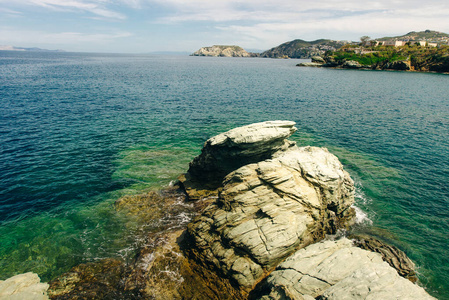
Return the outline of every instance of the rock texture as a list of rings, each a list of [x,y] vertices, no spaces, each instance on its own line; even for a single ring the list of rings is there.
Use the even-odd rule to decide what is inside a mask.
[[[249,57],[254,56],[250,53],[249,53],[242,48],[238,46],[233,46],[213,45],[215,46],[207,47],[203,47],[193,53],[192,56],[204,56],[225,57]]]
[[[244,165],[261,161],[272,157],[275,152],[285,150],[295,143],[285,140],[296,131],[295,122],[287,121],[267,121],[236,128],[213,137],[206,141],[203,147],[201,154],[191,162],[188,172],[194,179],[207,183],[214,182],[221,184],[222,180],[226,175]]]
[[[4,281],[0,281],[0,299],[17,300],[21,300],[25,299],[30,300],[44,300],[48,299],[47,294],[47,290],[49,286],[47,283],[41,283],[38,275],[34,273],[29,272],[29,273],[20,274],[7,279]]]
[[[405,253],[396,247],[391,245],[386,244],[379,240],[372,237],[366,236],[350,236],[353,240],[354,245],[360,248],[374,252],[378,253],[383,257],[381,258],[397,271],[399,275],[409,280],[414,283],[418,281],[415,271],[415,264],[409,259]]]
[[[354,246],[350,240],[344,238],[337,241],[324,241],[309,246],[298,251],[277,267],[263,283],[252,293],[252,298],[257,299],[333,299],[337,300],[350,299],[435,299],[427,294],[424,289],[403,278],[383,260],[380,254],[364,250]]]
[[[242,290],[249,290],[282,260],[298,249],[323,238],[326,233],[333,233],[338,228],[344,226],[353,214],[354,188],[352,181],[336,157],[323,148],[309,147],[298,148],[291,142],[285,139],[295,131],[293,122],[277,121],[259,123],[233,130],[210,139],[206,143],[201,155],[194,160],[189,171],[207,178],[210,174],[219,177],[226,172],[227,168],[232,168],[251,161],[256,157],[259,162],[247,164],[228,174],[222,182],[222,189],[217,200],[206,208],[202,215],[189,224],[188,231],[195,245],[189,250],[195,259],[210,265],[227,277],[231,278]]]

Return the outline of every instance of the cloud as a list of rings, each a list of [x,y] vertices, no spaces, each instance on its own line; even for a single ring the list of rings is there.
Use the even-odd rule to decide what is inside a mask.
[[[21,15],[22,13],[18,11],[6,8],[1,8],[0,6],[0,14],[17,15]]]
[[[6,5],[17,7],[16,10],[20,7],[27,6],[38,6],[56,11],[86,12],[97,16],[109,19],[123,20],[128,17],[120,12],[115,11],[114,9],[108,8],[112,3],[108,0],[13,0],[0,0],[0,3],[4,3]],[[139,0],[121,0],[126,4],[130,6],[136,6]]]
[[[363,35],[368,35],[374,38],[378,38],[388,35],[401,35],[413,30],[417,31],[429,29],[449,31],[449,24],[447,20],[449,9],[441,6],[437,12],[432,8],[412,8],[400,10],[390,9],[378,9],[358,11],[343,11],[313,10],[296,13],[296,18],[291,17],[291,12],[285,15],[283,19],[277,17],[280,12],[273,14],[273,18],[266,22],[265,21],[243,24],[220,24],[215,27],[226,35],[233,35],[239,44],[244,47],[267,49],[293,39],[301,38],[307,40],[314,40],[320,38],[325,38],[345,40],[356,40]]]
[[[440,26],[434,28],[443,26],[448,27],[447,14],[449,10],[449,5],[446,0],[429,0],[424,2],[415,0],[378,0],[371,1],[347,0],[333,1],[325,0],[309,1],[287,0],[280,1],[264,0],[223,0],[219,1],[201,0],[146,0],[151,2],[166,6],[172,10],[171,14],[161,17],[158,21],[162,23],[205,22],[223,23],[227,22],[233,25],[241,25],[237,23],[250,23],[254,24],[277,23],[293,24],[296,28],[300,22],[315,22],[318,29],[321,22],[333,29],[333,24],[327,20],[335,21],[339,27],[348,27],[342,25],[353,18],[364,22],[371,22],[367,29],[380,28],[387,21],[392,25],[398,24],[395,19],[408,20],[415,18],[417,23],[422,23],[418,18],[429,17],[439,17]],[[354,30],[354,24],[347,29]],[[406,24],[410,26],[410,21]]]
[[[29,45],[46,45],[51,46],[53,45],[59,47],[62,45],[77,45],[89,43],[90,44],[106,44],[125,38],[133,36],[133,34],[125,31],[118,31],[110,33],[92,33],[92,34],[77,32],[49,32],[30,30],[19,30],[9,27],[2,27],[0,30],[0,44]]]

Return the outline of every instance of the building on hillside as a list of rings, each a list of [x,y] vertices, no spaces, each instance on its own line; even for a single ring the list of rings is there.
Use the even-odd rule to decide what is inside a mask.
[[[423,40],[420,40],[419,43],[419,45],[424,47],[427,46],[427,41]]]

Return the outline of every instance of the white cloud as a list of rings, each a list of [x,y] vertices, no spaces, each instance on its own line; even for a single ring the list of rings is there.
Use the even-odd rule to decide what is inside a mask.
[[[110,33],[94,33],[90,34],[77,32],[49,32],[30,30],[19,30],[9,27],[2,27],[0,30],[0,44],[11,44],[17,46],[37,45],[42,46],[40,45],[51,47],[62,47],[65,45],[79,45],[88,43],[90,46],[95,45],[101,45],[111,43],[121,39],[133,36],[133,34],[125,31],[118,31]]]
[[[31,0],[31,4],[32,3],[39,6],[47,7],[53,9],[74,9],[89,12],[95,15],[107,18],[116,19],[126,19],[126,16],[122,14],[106,8],[104,6],[104,1],[88,2],[79,1],[67,0],[69,1],[61,0]]]

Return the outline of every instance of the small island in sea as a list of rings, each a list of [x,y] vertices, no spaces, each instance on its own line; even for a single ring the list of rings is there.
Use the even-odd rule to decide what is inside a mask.
[[[116,209],[151,223],[159,211],[172,211],[178,209],[180,200],[189,209],[195,211],[196,217],[184,228],[172,228],[159,232],[148,232],[148,239],[154,241],[140,250],[134,261],[127,264],[116,259],[108,259],[80,265],[46,284],[40,283],[37,275],[30,273],[15,276],[0,283],[0,296],[13,296],[17,299],[107,299],[351,299],[435,299],[418,285],[413,263],[401,250],[368,236],[346,236],[345,232],[356,222],[354,204],[355,184],[338,159],[325,148],[305,146],[300,147],[288,139],[297,130],[293,121],[268,121],[236,128],[208,139],[201,152],[190,164],[187,173],[180,175],[178,183],[164,190],[119,198],[115,204]]]
[[[255,57],[259,55],[255,53],[248,52],[241,47],[239,46],[233,45],[229,46],[225,45],[213,45],[215,46],[207,47],[203,47],[191,54],[191,56],[201,56],[224,57]]]

